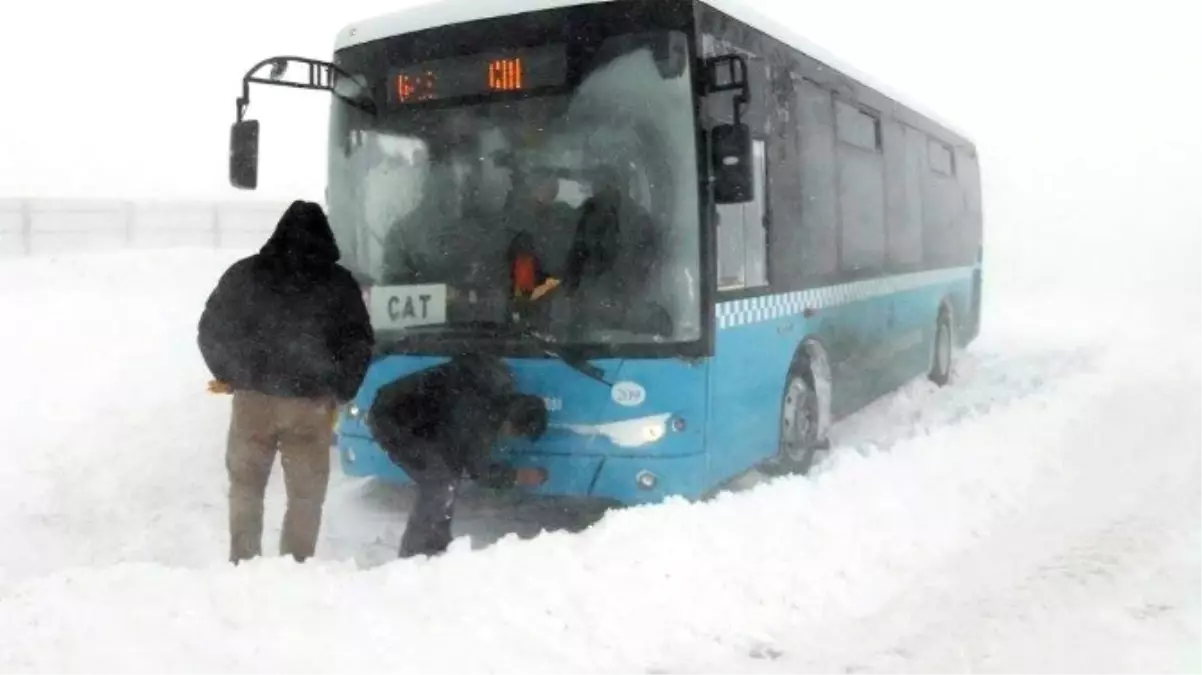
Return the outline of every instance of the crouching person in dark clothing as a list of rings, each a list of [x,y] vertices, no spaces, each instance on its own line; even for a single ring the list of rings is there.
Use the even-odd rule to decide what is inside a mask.
[[[223,274],[206,303],[197,328],[200,353],[215,379],[210,390],[233,393],[231,422],[227,442],[226,464],[229,476],[229,559],[235,563],[260,555],[264,513],[264,494],[276,456],[280,454],[287,499],[279,550],[301,562],[315,553],[330,472],[330,448],[337,408],[356,395],[372,356],[374,335],[360,289],[350,272],[336,263],[341,255],[323,210],[315,203],[296,201],[285,211],[274,232],[258,253],[238,261]]]
[[[400,545],[399,557],[442,554],[450,543],[453,512],[460,481],[464,476],[493,489],[514,486],[517,472],[511,467],[492,461],[491,452],[499,437],[541,437],[547,426],[547,413],[542,398],[515,392],[512,375],[500,360],[466,355],[401,379],[381,389],[367,416],[368,424],[374,436],[395,463],[405,470],[417,486],[417,498]]]

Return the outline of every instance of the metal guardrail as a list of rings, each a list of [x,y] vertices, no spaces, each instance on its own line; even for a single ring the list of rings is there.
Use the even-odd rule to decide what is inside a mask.
[[[287,206],[287,202],[261,201],[240,202],[95,200],[85,199],[0,199],[0,258],[47,255],[67,253],[145,248],[207,247],[218,248],[258,248],[270,234]]]

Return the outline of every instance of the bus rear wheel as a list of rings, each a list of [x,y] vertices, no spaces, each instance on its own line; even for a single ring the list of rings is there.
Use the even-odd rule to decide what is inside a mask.
[[[818,437],[819,423],[819,400],[807,373],[794,370],[788,376],[781,406],[780,437],[779,449],[771,464],[772,472],[778,474],[806,474],[812,469],[817,452],[825,447]]]
[[[945,386],[950,382],[953,368],[953,337],[949,312],[945,309],[941,309],[937,322],[931,370],[928,377],[932,381],[939,386]]]

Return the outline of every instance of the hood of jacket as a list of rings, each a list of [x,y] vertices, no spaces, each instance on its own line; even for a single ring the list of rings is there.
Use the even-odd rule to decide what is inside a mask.
[[[312,202],[297,200],[292,203],[281,217],[273,233],[260,250],[260,256],[282,263],[289,267],[300,267],[312,265],[332,265],[340,259],[340,252],[326,216],[321,206]]]

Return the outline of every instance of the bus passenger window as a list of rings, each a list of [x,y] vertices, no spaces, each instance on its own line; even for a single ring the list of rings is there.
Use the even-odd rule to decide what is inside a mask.
[[[929,157],[931,170],[936,173],[948,176],[954,175],[954,163],[952,151],[950,147],[943,143],[932,139],[930,143]]]

